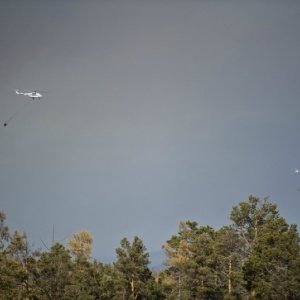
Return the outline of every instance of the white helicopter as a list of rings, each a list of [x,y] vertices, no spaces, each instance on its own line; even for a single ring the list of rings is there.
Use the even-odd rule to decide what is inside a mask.
[[[16,94],[21,95],[27,96],[32,99],[42,99],[43,97],[43,96],[40,91],[39,93],[37,90],[33,91],[20,92],[19,90],[15,90]],[[30,101],[26,103],[14,114],[4,123],[4,127],[6,127],[10,121],[11,120],[19,113],[30,103],[33,101]],[[45,93],[47,92],[42,92]]]
[[[300,174],[300,170],[298,169],[293,169],[294,172],[298,174]],[[298,191],[300,191],[300,188],[298,188]]]
[[[43,97],[43,95],[39,92],[37,92],[37,90],[29,92],[19,92],[19,90],[15,90],[16,94],[20,95],[24,95],[29,97],[33,99],[37,99],[35,98],[42,99]]]

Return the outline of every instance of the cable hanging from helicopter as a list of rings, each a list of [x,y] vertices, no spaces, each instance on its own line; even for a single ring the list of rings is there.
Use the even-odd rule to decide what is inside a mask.
[[[298,174],[300,174],[300,170],[298,169],[294,169],[294,172]],[[300,191],[300,188],[298,188],[298,191]]]
[[[33,91],[23,92],[19,92],[19,90],[15,90],[16,94],[21,95],[27,96],[31,98],[32,100],[37,99],[42,99],[43,97],[43,96],[40,91],[39,93],[37,90]],[[29,101],[26,103],[18,110],[4,123],[4,127],[6,127],[11,120],[19,113],[30,103],[33,101]]]

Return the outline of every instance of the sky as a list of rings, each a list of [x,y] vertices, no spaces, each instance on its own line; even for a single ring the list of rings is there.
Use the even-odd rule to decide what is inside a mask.
[[[131,241],[137,235],[149,251],[157,251],[173,235],[177,235],[179,220],[189,220],[218,229],[231,223],[229,218],[232,207],[254,195],[260,198],[269,197],[270,202],[277,204],[280,214],[290,224],[300,225],[300,175],[293,172],[293,168],[300,168],[300,17],[300,2],[289,0],[213,0],[126,0],[72,1],[2,0],[0,14],[0,120],[3,124],[29,100],[29,105],[11,119],[6,127],[0,128],[0,207],[6,214],[6,223],[11,230],[26,231],[33,249],[50,247],[53,239],[66,245],[73,233],[83,229],[90,231],[94,238],[92,257],[113,255],[123,236]],[[15,94],[14,89],[46,91],[42,100],[34,100]]]

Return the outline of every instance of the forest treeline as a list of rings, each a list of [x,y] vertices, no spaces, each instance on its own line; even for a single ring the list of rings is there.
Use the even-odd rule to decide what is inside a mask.
[[[116,250],[117,258],[113,264],[105,264],[97,260],[91,260],[90,255],[92,250],[93,236],[85,229],[74,234],[66,247],[59,243],[54,244],[49,250],[44,252],[33,249],[29,246],[26,233],[10,232],[5,222],[6,216],[4,211],[0,211],[0,299],[11,300],[21,299],[36,300],[67,300],[71,299],[88,300],[160,300],[165,299],[174,300],[263,299],[300,299],[300,241],[296,225],[289,225],[280,215],[275,204],[270,203],[268,198],[261,200],[250,195],[247,202],[241,202],[232,208],[230,216],[232,224],[216,230],[209,226],[200,226],[194,221],[180,221],[178,234],[173,236],[164,243],[166,269],[160,272],[150,270],[149,254],[141,239],[136,236],[131,243],[126,237],[120,241],[120,245]]]

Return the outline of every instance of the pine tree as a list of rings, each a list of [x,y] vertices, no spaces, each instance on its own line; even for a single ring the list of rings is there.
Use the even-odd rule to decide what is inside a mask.
[[[250,195],[248,201],[249,202],[240,202],[238,206],[233,207],[230,215],[230,219],[234,222],[233,226],[239,233],[244,243],[243,252],[244,250],[244,256],[246,259],[251,251],[253,245],[259,237],[264,224],[267,218],[274,218],[278,216],[277,206],[274,204],[268,202],[268,197],[264,198],[263,201],[256,197]]]
[[[163,299],[156,288],[155,282],[151,272],[148,267],[149,263],[149,253],[146,252],[147,249],[139,238],[135,236],[132,244],[125,238],[122,239],[120,243],[122,247],[116,248],[117,260],[114,265],[119,275],[119,282],[121,299],[142,300]]]
[[[188,222],[181,222],[178,236],[173,236],[164,246],[166,252],[167,258],[166,262],[169,267],[168,271],[171,276],[171,281],[176,289],[173,291],[179,295],[181,299],[206,299],[210,298],[217,299],[223,296],[221,294],[220,275],[218,272],[218,259],[216,245],[216,232],[210,226],[202,226],[198,227],[196,222],[186,221]]]
[[[279,217],[276,218],[268,218],[257,241],[254,245],[251,253],[247,261],[245,261],[243,269],[248,291],[249,291],[253,299],[276,299],[280,300],[287,299],[300,299],[300,254],[299,236],[296,229],[296,225],[289,226],[283,218]]]
[[[236,230],[230,226],[225,226],[216,232],[216,249],[218,260],[218,267],[219,277],[221,284],[224,288],[224,299],[240,299],[242,294],[245,294],[245,291],[243,287],[243,281],[241,269],[242,269],[242,261],[243,255],[242,251],[243,247],[243,241]]]
[[[33,272],[33,276],[35,287],[35,294],[37,298],[43,300],[45,299],[50,300],[65,299],[66,295],[66,288],[70,283],[70,274],[72,270],[72,264],[70,255],[68,250],[65,249],[63,245],[57,243],[52,246],[50,252],[45,252],[40,254],[40,257]]]

